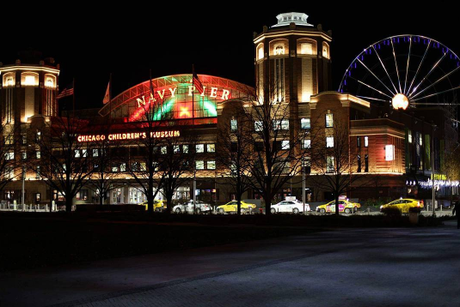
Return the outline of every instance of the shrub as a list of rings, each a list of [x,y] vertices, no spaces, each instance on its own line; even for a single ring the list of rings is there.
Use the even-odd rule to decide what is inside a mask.
[[[397,208],[391,207],[387,207],[389,208],[384,208],[380,211],[386,215],[391,216],[401,216],[401,211]]]

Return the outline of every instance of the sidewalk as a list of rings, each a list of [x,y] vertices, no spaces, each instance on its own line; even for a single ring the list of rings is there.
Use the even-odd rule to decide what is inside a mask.
[[[460,234],[454,221],[447,221],[444,226],[431,228],[403,228],[345,229],[321,232],[289,237],[194,249],[183,252],[172,252],[116,259],[37,270],[9,272],[0,276],[0,306],[163,306],[330,306],[339,304],[343,306],[460,306],[455,282],[460,272]]]

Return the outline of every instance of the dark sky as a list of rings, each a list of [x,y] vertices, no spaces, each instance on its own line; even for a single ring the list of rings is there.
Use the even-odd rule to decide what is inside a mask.
[[[322,24],[324,30],[331,30],[333,39],[331,52],[333,64],[334,88],[337,88],[345,69],[364,48],[389,36],[405,34],[422,35],[435,39],[449,48],[456,54],[460,54],[459,30],[456,7],[438,2],[440,6],[404,5],[385,2],[370,1],[359,4],[343,1],[339,5],[321,1],[312,2],[304,1],[298,6],[268,5],[264,2],[254,2],[255,8],[248,7],[249,2],[216,2],[212,5],[195,1],[187,5],[165,2],[166,8],[159,8],[152,2],[124,2],[120,5],[113,4],[104,8],[93,8],[94,3],[74,4],[59,7],[29,6],[9,10],[14,14],[5,15],[2,20],[0,52],[0,62],[13,63],[21,50],[40,50],[44,57],[54,57],[61,67],[60,84],[61,90],[75,78],[77,103],[81,107],[98,107],[102,105],[102,100],[111,72],[114,95],[148,79],[150,68],[154,77],[191,72],[192,63],[198,73],[214,75],[253,85],[254,73],[253,32],[261,32],[264,25],[270,26],[276,23],[276,15],[285,12],[301,12],[309,15],[308,22],[315,25]]]

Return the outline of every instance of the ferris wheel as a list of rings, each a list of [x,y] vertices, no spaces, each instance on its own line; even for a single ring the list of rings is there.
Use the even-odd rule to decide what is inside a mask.
[[[427,106],[445,106],[451,109],[458,105],[458,91],[460,87],[460,59],[453,51],[438,41],[424,36],[412,35],[399,35],[383,39],[364,49],[352,62],[344,74],[339,87],[339,92],[346,92],[368,101],[382,105],[390,103],[394,108],[420,107]]]

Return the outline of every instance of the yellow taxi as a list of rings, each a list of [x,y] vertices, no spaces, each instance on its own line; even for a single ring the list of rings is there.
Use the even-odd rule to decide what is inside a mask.
[[[223,205],[216,207],[216,212],[220,214],[229,213],[236,213],[237,211],[237,201],[233,200]],[[240,204],[241,206],[241,213],[252,213],[256,206],[255,204],[249,203],[243,201],[242,200]]]
[[[156,211],[163,211],[166,207],[166,202],[163,200],[159,200],[155,199],[153,202],[153,210]],[[148,201],[145,201],[139,204],[140,205],[146,206],[145,207],[146,212],[148,209]]]
[[[424,205],[423,200],[420,200],[408,198],[401,198],[392,201],[388,203],[381,206],[380,209],[381,212],[386,210],[389,209],[396,209],[400,211],[402,213],[408,213],[410,208],[418,208],[420,209],[424,207]]]
[[[339,205],[339,212],[342,212],[350,214],[355,212],[361,207],[360,203],[353,202],[343,199],[345,200],[340,200],[338,201]],[[320,213],[335,213],[336,208],[335,201],[336,200],[333,200],[325,204],[318,206],[317,205],[316,211]]]

